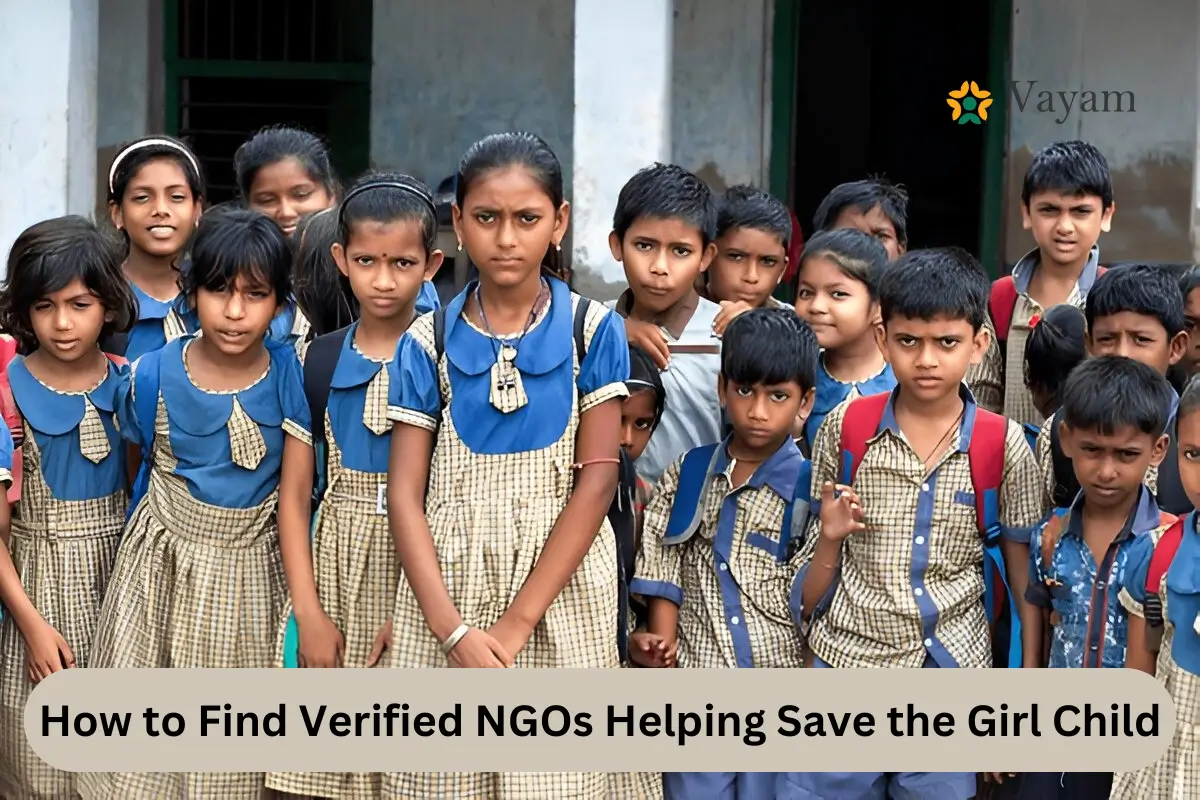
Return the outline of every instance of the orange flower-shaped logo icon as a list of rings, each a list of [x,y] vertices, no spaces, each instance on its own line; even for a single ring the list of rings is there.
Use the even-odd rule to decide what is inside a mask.
[[[978,125],[987,120],[987,109],[993,102],[990,92],[980,89],[976,81],[964,82],[958,90],[950,91],[946,102],[953,109],[952,118],[960,124],[970,123]]]

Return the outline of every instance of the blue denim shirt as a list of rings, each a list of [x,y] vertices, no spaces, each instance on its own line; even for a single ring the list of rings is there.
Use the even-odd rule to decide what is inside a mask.
[[[1082,491],[1069,508],[1056,509],[1046,521],[1035,529],[1030,540],[1030,581],[1025,598],[1032,604],[1055,612],[1058,618],[1053,626],[1049,664],[1050,668],[1123,668],[1125,663],[1128,623],[1128,613],[1118,599],[1121,591],[1139,572],[1143,577],[1154,547],[1151,532],[1174,520],[1168,515],[1162,515],[1150,491],[1144,485],[1129,518],[1098,564],[1084,539],[1082,509],[1086,498]],[[1043,558],[1043,541],[1048,532],[1057,532],[1058,538],[1049,559]]]

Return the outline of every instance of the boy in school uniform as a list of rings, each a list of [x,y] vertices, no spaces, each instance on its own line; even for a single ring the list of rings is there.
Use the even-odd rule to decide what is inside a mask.
[[[1027,538],[1041,517],[1040,476],[1020,425],[980,408],[963,382],[968,365],[981,359],[989,343],[984,327],[989,281],[980,271],[942,251],[913,251],[884,271],[879,290],[882,324],[877,336],[899,382],[893,392],[855,399],[836,408],[821,427],[813,448],[813,509],[792,594],[792,612],[819,668],[897,667],[980,668],[996,664],[987,600],[1005,599],[1014,636],[1027,613],[1023,597],[1028,580],[1028,550],[1010,546]],[[966,799],[976,795],[977,776],[972,773],[781,773],[777,798],[923,796]],[[1008,576],[1006,593],[992,579],[991,569]],[[1007,666],[1020,654],[1020,647],[1009,647]]]
[[[812,407],[818,344],[812,330],[789,309],[753,309],[732,321],[725,336],[719,392],[732,426],[732,434],[719,443],[693,449],[668,467],[646,508],[644,534],[630,591],[648,602],[649,624],[631,637],[630,657],[641,666],[695,668],[794,668],[803,666],[799,638],[789,615],[789,586],[800,564],[798,543],[806,525],[811,473],[791,434],[792,421]],[[774,797],[776,773],[667,773],[663,780],[668,800],[727,797],[767,800]]]
[[[1097,279],[1085,302],[1086,344],[1090,356],[1123,356],[1143,363],[1164,377],[1184,357],[1188,344],[1183,299],[1176,280],[1169,270],[1159,266],[1134,264],[1107,271]],[[1070,459],[1061,445],[1057,412],[1042,424],[1035,447],[1045,486],[1046,511],[1069,503],[1078,491]],[[1180,516],[1193,510],[1179,478],[1178,455],[1172,431],[1179,398],[1173,387],[1166,400],[1168,444],[1162,463],[1151,464],[1145,473],[1145,482],[1163,511]]]
[[[1028,664],[1056,668],[1124,668],[1129,616],[1118,598],[1130,579],[1149,560],[1158,537],[1176,518],[1161,511],[1143,481],[1146,470],[1162,461],[1167,449],[1166,428],[1174,391],[1163,374],[1140,362],[1117,356],[1101,356],[1087,360],[1073,371],[1064,386],[1060,411],[1061,439],[1082,489],[1070,508],[1058,509],[1034,531],[1030,541],[1030,577],[1025,599],[1050,617],[1050,653],[1042,653],[1043,634],[1036,622],[1025,629],[1025,649],[1032,651]],[[1112,773],[1027,773],[1001,785],[997,797],[1078,800],[1107,800],[1112,784]]]
[[[613,258],[622,263],[629,287],[611,306],[625,319],[628,342],[644,349],[659,365],[667,364],[662,376],[667,398],[666,409],[637,465],[639,474],[654,484],[668,464],[689,449],[721,439],[722,415],[716,387],[720,368],[720,342],[712,331],[720,306],[699,296],[694,286],[698,276],[708,269],[716,251],[717,204],[708,186],[693,174],[675,165],[654,164],[637,172],[620,191],[609,241]]]
[[[817,232],[848,228],[856,229],[873,236],[883,245],[889,256],[889,262],[894,262],[907,252],[908,239],[907,220],[908,195],[904,189],[881,178],[875,178],[839,184],[823,199],[814,216],[814,226]],[[984,326],[989,335],[989,346],[979,363],[970,365],[965,380],[979,406],[998,413],[1003,409],[1003,360],[990,317]]]
[[[1093,145],[1078,140],[1051,144],[1036,153],[1024,177],[1021,208],[1024,228],[1030,231],[1037,247],[1020,259],[1010,274],[994,281],[989,301],[990,314],[1004,353],[1003,415],[1023,424],[1041,425],[1043,420],[1023,379],[1024,344],[1031,330],[1030,320],[1056,305],[1069,302],[1081,307],[1101,271],[1097,242],[1101,233],[1109,231],[1114,210],[1112,183],[1106,159]]]
[[[732,319],[750,309],[764,307],[790,308],[787,304],[775,298],[773,294],[789,270],[792,233],[791,213],[786,206],[768,193],[747,185],[731,186],[719,201],[716,240],[717,252],[709,268],[698,280],[698,292],[705,298],[720,305],[721,309],[714,324],[714,332],[720,336]]]

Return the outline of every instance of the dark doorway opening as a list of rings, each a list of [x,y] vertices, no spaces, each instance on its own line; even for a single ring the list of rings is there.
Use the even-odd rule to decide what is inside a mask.
[[[987,193],[1003,190],[986,176],[988,127],[1006,124],[999,107],[1008,84],[992,86],[996,56],[1007,56],[1007,39],[992,36],[995,2],[962,3],[952,7],[892,3],[879,0],[801,0],[799,9],[793,193],[795,209],[806,236],[811,236],[813,214],[824,195],[837,184],[879,174],[906,187],[909,194],[909,248],[957,245],[979,255],[985,235],[981,222]],[[965,81],[974,81],[994,98],[988,120],[979,125],[955,123],[946,98]]]
[[[335,169],[350,180],[368,167],[372,0],[167,0],[164,6],[167,132],[187,140],[200,159],[208,180],[209,202],[219,203],[237,196],[231,159],[238,146],[261,127],[279,124],[303,128],[327,140]]]

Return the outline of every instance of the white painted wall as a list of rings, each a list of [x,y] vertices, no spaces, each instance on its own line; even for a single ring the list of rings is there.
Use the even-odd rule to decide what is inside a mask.
[[[587,295],[606,298],[619,294],[624,284],[623,266],[613,260],[608,242],[616,200],[628,177],[649,163],[671,160],[671,114],[673,15],[672,0],[575,0],[574,68],[575,96],[572,197],[573,205],[573,260],[578,290]]]
[[[1100,239],[1102,260],[1184,260],[1192,258],[1191,213],[1197,145],[1198,54],[1200,50],[1200,4],[1195,0],[1164,0],[1139,6],[1134,14],[1125,0],[1057,0],[1053,3],[1019,0],[1014,3],[1012,70],[1014,80],[1038,80],[1035,90],[1129,90],[1135,95],[1135,113],[1064,113],[1039,113],[1033,98],[1022,113],[1010,98],[1010,136],[1006,214],[1005,256],[1010,263],[1034,245],[1020,224],[1020,183],[1033,152],[1052,141],[1079,138],[1092,142],[1106,155],[1113,175],[1116,211],[1111,232]]]
[[[0,174],[9,190],[0,194],[0,248],[6,261],[10,245],[24,228],[45,218],[71,213],[91,214],[95,189],[96,101],[96,79],[98,59],[98,0],[41,0],[37,3],[0,2],[0,115]]]

